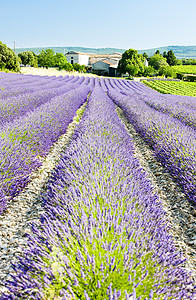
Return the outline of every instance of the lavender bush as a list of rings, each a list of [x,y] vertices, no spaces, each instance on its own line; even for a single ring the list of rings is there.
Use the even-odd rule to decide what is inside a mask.
[[[153,299],[193,299],[194,293],[190,276],[183,268],[183,258],[176,251],[171,238],[169,234],[162,207],[138,161],[133,157],[134,145],[123,124],[119,119],[112,102],[100,87],[96,87],[91,95],[82,120],[76,130],[69,148],[63,153],[60,161],[51,177],[43,202],[46,212],[41,218],[40,226],[34,224],[32,228],[33,234],[29,236],[29,249],[24,251],[24,256],[20,258],[19,264],[15,266],[16,275],[13,275],[13,281],[8,284],[10,295],[4,295],[4,299],[92,299],[132,299],[136,300]]]
[[[77,84],[69,84],[63,85],[62,83],[62,86],[54,88],[40,89],[37,91],[27,94],[28,93],[23,94],[23,93],[16,96],[8,97],[2,101],[0,101],[0,109],[1,113],[0,118],[0,127],[5,125],[8,122],[12,122],[15,118],[20,118],[26,114],[34,110],[41,105],[49,101],[53,98],[78,87],[80,86]]]
[[[150,107],[142,100],[143,94],[139,93],[133,93],[128,96],[124,96],[116,91],[117,90],[111,88],[108,92],[109,95],[119,107],[121,107],[128,119],[134,126],[141,135],[153,148],[157,157],[171,174],[175,177],[176,181],[181,185],[184,191],[190,200],[196,202],[196,157],[196,132],[188,126],[184,125],[181,121]]]
[[[41,164],[39,156],[45,156],[48,152],[53,144],[66,130],[69,124],[73,119],[78,108],[86,101],[90,88],[86,85],[52,98],[52,100],[38,107],[33,111],[28,113],[22,117],[11,122],[0,128],[0,177],[2,192],[7,196],[14,196],[18,194],[26,184],[28,181],[28,175]],[[4,204],[1,205],[0,212],[4,209]]]
[[[168,114],[178,119],[183,123],[195,129],[196,129],[196,98],[194,97],[186,97],[181,96],[181,97],[174,95],[161,95],[152,97],[151,95],[147,95],[143,100],[150,106],[158,110]]]

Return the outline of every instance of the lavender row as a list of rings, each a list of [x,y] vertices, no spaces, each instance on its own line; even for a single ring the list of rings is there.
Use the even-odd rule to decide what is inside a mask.
[[[77,84],[67,84],[56,88],[41,89],[37,89],[38,91],[23,94],[23,93],[13,97],[7,97],[4,101],[0,101],[0,109],[1,113],[0,118],[0,127],[4,126],[8,122],[12,122],[15,118],[20,118],[26,114],[34,110],[41,105],[51,100],[53,97],[58,96],[62,94],[78,87],[80,86]]]
[[[159,95],[159,93],[158,92],[151,89],[145,85],[139,82],[131,81],[127,81],[123,79],[105,78],[100,77],[100,84],[102,88],[106,93],[109,89],[113,88],[118,92],[119,92],[125,95],[128,95],[134,92],[138,93],[142,93],[142,95],[148,95],[149,93],[153,95]]]
[[[6,77],[4,81],[0,83],[0,99],[4,100],[6,98],[10,96],[12,97],[16,95],[34,92],[38,90],[39,89],[45,89],[49,88],[51,89],[52,87],[56,88],[68,83],[75,83],[81,79],[77,75],[76,77],[72,76],[67,76],[66,78],[50,77],[46,77],[44,78],[40,76],[38,79],[36,76],[31,76],[33,77],[29,80],[26,79],[26,75],[21,75],[25,78],[24,79],[16,80],[15,79],[13,84],[13,81],[9,81],[8,78],[10,77]],[[15,74],[14,74],[17,79],[20,74]]]
[[[0,171],[1,191],[2,197],[0,201],[0,213],[5,209],[6,201],[6,197],[12,197],[18,194],[26,184],[30,173],[41,164],[38,156],[45,156],[54,142],[65,132],[69,124],[72,120],[78,108],[86,101],[90,88],[87,86],[82,86],[74,90],[53,98],[52,100],[42,105],[30,113],[5,125],[0,130]]]
[[[194,293],[191,287],[192,282],[188,273],[184,270],[182,257],[176,252],[171,238],[168,234],[168,230],[161,204],[145,174],[142,170],[137,159],[133,158],[134,145],[118,116],[113,103],[101,88],[95,87],[91,95],[82,119],[74,135],[69,148],[62,154],[62,158],[52,175],[45,195],[42,200],[46,212],[41,218],[40,226],[32,225],[33,233],[29,237],[29,249],[24,251],[24,255],[15,269],[17,275],[13,275],[13,282],[8,283],[10,294],[2,299],[13,299],[17,298],[28,299],[68,299],[72,297],[76,299],[131,299],[135,300],[154,299],[193,299]],[[99,85],[96,79],[95,84]]]
[[[25,87],[24,80],[19,82],[19,90],[13,85],[12,81],[8,80],[7,85],[7,89],[3,95],[3,91],[1,94],[3,101],[0,101],[0,108],[1,112],[0,121],[0,127],[6,124],[6,122],[10,122],[17,118],[18,118],[34,109],[44,103],[50,100],[54,97],[77,87],[81,84],[88,84],[89,78],[85,81],[83,76],[79,77],[69,76],[64,77],[66,78],[61,77],[49,79],[44,80],[39,78],[39,82],[35,77],[31,78],[31,84],[34,78],[33,85],[33,89],[35,90],[28,93],[26,91],[30,88],[30,84],[27,84],[27,90]],[[13,96],[12,90],[17,96]],[[18,77],[16,73],[14,77]],[[5,78],[8,79],[9,75]]]
[[[120,108],[122,108],[128,119],[134,126],[141,135],[153,148],[157,157],[171,174],[175,177],[176,181],[181,185],[184,191],[190,200],[196,202],[196,172],[195,174],[196,166],[196,134],[194,130],[168,115],[158,111],[150,107],[143,101],[140,94],[134,93],[128,96],[124,96],[112,89],[108,93],[109,95]]]
[[[186,104],[187,97],[183,97],[185,98],[184,100],[181,96],[181,100],[175,95],[170,95],[172,96],[166,95],[159,95],[161,96],[151,97],[145,97],[144,100],[148,105],[158,110],[169,114],[173,117],[178,119],[183,123],[195,129],[196,129],[196,108],[195,110],[193,106],[191,108],[191,99],[194,105],[195,103],[195,109],[196,107],[196,100],[192,98],[194,97],[189,97],[188,101],[190,101],[189,104],[189,108]]]

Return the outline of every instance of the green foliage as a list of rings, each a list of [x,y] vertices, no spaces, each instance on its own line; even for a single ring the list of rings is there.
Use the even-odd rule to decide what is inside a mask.
[[[26,66],[27,65],[35,66],[36,62],[37,62],[37,58],[35,54],[31,51],[24,51],[26,52],[19,53],[18,56],[21,60],[21,63]]]
[[[164,65],[160,67],[158,71],[158,74],[161,76],[165,75],[163,76],[167,77],[176,78],[176,74],[175,70],[168,65],[169,66],[167,66]]]
[[[54,66],[59,68],[59,70],[62,70],[64,65],[68,64],[67,63],[67,60],[64,54],[62,53],[56,53],[56,55],[54,57]]]
[[[148,56],[146,52],[144,52],[143,55],[144,58],[147,59],[148,59]]]
[[[75,63],[74,65],[73,63],[73,68],[75,71],[82,72],[86,72],[86,68],[85,65],[81,65],[77,63]]]
[[[61,66],[61,70],[71,71],[75,70],[73,68],[73,65],[67,62],[65,64]]]
[[[182,60],[180,59],[176,59],[176,65],[182,65]]]
[[[119,62],[118,67],[118,71],[120,74],[127,73],[130,75],[134,76],[138,75],[139,76],[143,75],[145,69],[144,62],[144,57],[140,54],[138,54],[138,51],[134,49],[128,49],[130,50],[126,50],[122,55],[122,59]]]
[[[154,54],[153,56],[149,58],[149,65],[153,67],[155,70],[159,70],[160,68],[164,66],[168,66],[168,64],[166,60],[166,58],[159,54]]]
[[[163,53],[163,57],[166,58],[167,58],[167,52],[165,50]]]
[[[0,69],[5,70],[5,69],[13,71],[18,72],[20,71],[20,67],[18,59],[14,52],[9,48],[8,48],[6,44],[3,44],[0,40]]]
[[[178,65],[176,66],[172,66],[172,68],[176,71],[174,72],[179,73],[183,74],[181,73],[188,74],[196,74],[196,65]]]
[[[41,67],[45,67],[47,70],[49,67],[53,67],[55,64],[55,53],[52,49],[48,49],[44,50],[42,48],[42,50],[38,56],[38,63]]]
[[[181,61],[183,65],[196,65],[196,59],[182,59]]]
[[[187,96],[195,96],[196,98],[196,83],[187,82],[181,81],[162,81],[158,80],[150,81],[145,81],[145,80],[141,82],[145,83],[148,86],[156,90],[161,93],[166,94],[182,95]]]
[[[151,66],[146,67],[146,65],[144,71],[143,75],[146,76],[152,76],[156,75],[156,70]]]
[[[189,76],[185,76],[183,79],[190,82],[196,82],[196,75],[187,75]]]
[[[167,53],[167,58],[166,56],[167,62],[170,66],[173,66],[177,64],[177,61],[175,56],[172,50],[169,50]]]
[[[56,55],[52,49],[48,49],[44,50],[44,48],[38,56],[38,62],[41,67],[49,68],[50,67],[58,67],[60,71],[61,70],[72,71],[74,70],[80,72],[85,72],[85,65],[75,64],[73,64],[73,65],[67,62],[66,56],[62,53],[56,53]]]

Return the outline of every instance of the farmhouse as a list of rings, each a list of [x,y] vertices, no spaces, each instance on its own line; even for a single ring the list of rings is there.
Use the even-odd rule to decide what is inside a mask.
[[[149,64],[148,63],[147,59],[145,58],[144,64],[147,68]]]
[[[116,76],[116,72],[118,64],[118,62],[116,63],[114,63],[108,60],[98,60],[98,61],[92,64],[92,71],[95,73],[99,75],[107,75],[115,77]]]
[[[89,64],[89,55],[88,53],[84,53],[72,51],[70,51],[65,54],[65,55],[67,59],[68,63],[72,64],[79,63],[77,64],[88,66]]]
[[[112,54],[100,54],[86,53],[71,51],[70,51],[65,54],[68,62],[72,64],[76,63],[87,66],[89,70],[99,75],[103,75],[116,76],[116,72],[119,60],[122,58],[122,54],[117,52],[116,52]]]

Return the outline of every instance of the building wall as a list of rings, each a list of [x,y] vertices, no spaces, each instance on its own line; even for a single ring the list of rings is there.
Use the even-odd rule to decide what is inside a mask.
[[[145,58],[144,65],[148,67],[148,65],[149,65],[147,60]]]
[[[69,63],[73,64],[74,63],[78,63],[78,54],[66,54],[66,58],[68,62]]]
[[[90,57],[89,60],[89,64],[91,65],[100,60],[98,59],[100,58],[94,57]]]
[[[80,55],[79,53],[78,61],[79,59],[79,64],[82,65],[88,66],[89,64],[89,56],[87,55]]]
[[[92,66],[92,72],[98,75],[107,76],[109,76],[110,64],[104,63],[103,61],[99,61],[95,63]]]
[[[68,63],[74,64],[75,63],[79,63],[77,64],[88,66],[89,64],[89,57],[90,56],[81,54],[77,54],[69,53],[71,54],[66,54],[66,56]]]
[[[103,62],[103,61],[99,61],[97,62],[92,65],[92,70],[97,71],[98,70],[102,70],[108,72],[109,72],[109,69],[110,65],[106,63]]]
[[[118,60],[111,58],[107,58],[109,59],[105,59],[106,61],[111,63],[117,66],[119,61],[120,60]]]
[[[120,59],[123,56],[120,54],[116,54],[104,55],[100,55],[94,54],[96,55],[85,53],[77,53],[73,51],[73,53],[72,54],[70,50],[70,53],[67,53],[66,56],[68,62],[72,64],[74,63],[78,63],[81,65],[90,66],[94,64],[94,63],[102,60],[106,60],[111,62],[115,64],[117,64]]]

